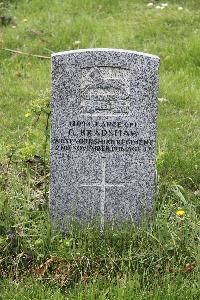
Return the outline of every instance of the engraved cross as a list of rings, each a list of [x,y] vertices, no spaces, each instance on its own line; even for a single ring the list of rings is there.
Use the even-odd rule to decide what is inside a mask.
[[[106,183],[105,174],[106,176],[106,162],[105,157],[102,157],[102,173],[101,180],[102,181],[91,184],[83,184],[79,186],[84,187],[100,187],[101,189],[100,209],[101,218],[100,219],[101,226],[101,230],[103,230],[104,226],[104,213],[105,207],[106,189],[108,187],[125,187],[124,183],[118,184],[112,184]]]

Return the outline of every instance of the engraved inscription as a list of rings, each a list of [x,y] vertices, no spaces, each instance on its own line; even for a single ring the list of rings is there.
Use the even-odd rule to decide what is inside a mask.
[[[118,152],[125,153],[130,152],[134,153],[139,152],[149,152],[154,150],[154,140],[149,137],[144,137],[139,134],[138,126],[136,122],[131,122],[123,121],[125,122],[93,121],[85,121],[73,120],[68,122],[68,127],[64,135],[60,137],[55,137],[52,141],[53,149],[60,152],[91,152],[114,153]]]
[[[88,68],[82,69],[81,88],[81,102],[80,106],[82,114],[107,115],[111,115],[126,114],[129,112],[130,102],[129,95],[130,97],[130,77],[129,70],[125,69],[110,67],[96,67],[92,68]]]

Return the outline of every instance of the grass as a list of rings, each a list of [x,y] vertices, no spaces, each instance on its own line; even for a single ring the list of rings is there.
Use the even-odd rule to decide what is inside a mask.
[[[130,0],[67,0],[42,0],[2,1],[0,8],[1,21],[0,26],[0,78],[1,82],[0,93],[0,215],[0,253],[1,299],[160,299],[199,299],[199,263],[200,259],[199,244],[200,150],[200,104],[200,61],[199,57],[200,47],[200,5],[198,0],[184,1],[168,1],[169,6],[162,10],[146,7],[148,1]],[[154,209],[150,220],[145,220],[139,229],[125,227],[114,231],[107,228],[104,239],[100,239],[97,228],[85,228],[84,230],[74,227],[67,236],[53,230],[48,215],[48,180],[49,176],[48,131],[50,76],[50,60],[18,54],[5,50],[7,48],[32,54],[48,56],[53,52],[77,48],[75,41],[80,41],[80,48],[102,47],[122,48],[153,53],[161,58],[157,148],[157,190]],[[182,208],[185,212],[184,218],[177,218],[176,210]],[[26,112],[30,112],[30,116],[25,117]],[[184,10],[177,10],[180,5]]]

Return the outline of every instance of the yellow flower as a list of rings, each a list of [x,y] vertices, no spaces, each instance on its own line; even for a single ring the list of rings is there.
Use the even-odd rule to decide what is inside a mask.
[[[27,22],[28,21],[25,17],[25,19],[23,19],[23,22]]]
[[[181,217],[183,217],[185,215],[185,211],[183,210],[177,210],[176,212],[176,216]]]
[[[25,115],[26,119],[27,118],[32,114],[30,112],[26,112]]]

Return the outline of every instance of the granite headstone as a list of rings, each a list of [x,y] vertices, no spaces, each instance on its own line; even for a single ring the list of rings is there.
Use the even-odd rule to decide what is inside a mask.
[[[156,131],[157,101],[159,57],[138,52],[112,49],[86,49],[52,54],[52,120],[51,143],[51,173],[50,196],[50,209],[54,222],[64,229],[70,221],[77,221],[82,224],[86,224],[92,221],[100,221],[101,226],[107,223],[121,224],[125,222],[137,222],[140,218],[142,211],[147,212],[151,210],[154,195],[155,175],[155,153]]]

